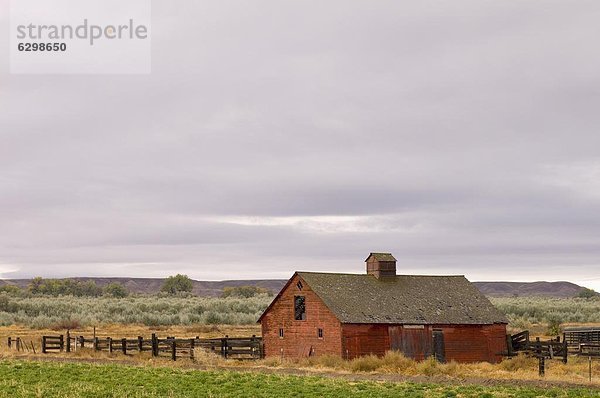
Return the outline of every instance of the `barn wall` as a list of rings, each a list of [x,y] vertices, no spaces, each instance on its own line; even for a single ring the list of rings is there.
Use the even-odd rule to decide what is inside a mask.
[[[280,296],[263,317],[261,323],[265,357],[281,356],[283,348],[283,358],[297,358],[308,357],[312,349],[314,355],[330,354],[335,355],[341,355],[341,325],[339,321],[321,300],[299,276],[295,275]],[[294,319],[294,296],[305,296],[306,320],[298,321]],[[284,328],[284,338],[279,338],[279,328]],[[323,328],[323,338],[318,337],[318,328]],[[303,284],[302,291],[296,286],[299,279]]]
[[[447,361],[453,360],[459,362],[474,362],[485,361],[494,363],[501,362],[502,356],[498,354],[507,350],[506,341],[506,325],[502,324],[496,324],[492,325],[443,325],[438,328],[443,330],[446,356]]]
[[[342,352],[345,359],[350,359],[371,354],[382,356],[389,350],[390,344],[388,329],[388,325],[382,324],[342,324]]]
[[[506,325],[497,324],[491,325],[425,325],[422,330],[405,328],[401,325],[375,324],[342,324],[342,344],[343,356],[350,359],[361,356],[372,354],[381,356],[391,349],[397,349],[417,360],[421,360],[431,355],[433,351],[431,335],[434,329],[443,331],[446,361],[469,362],[485,361],[495,363],[502,359],[500,353],[506,351]]]

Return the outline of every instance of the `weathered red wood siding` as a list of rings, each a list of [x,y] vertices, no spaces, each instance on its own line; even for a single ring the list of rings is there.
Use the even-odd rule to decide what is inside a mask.
[[[431,337],[434,329],[443,330],[446,361],[469,362],[485,361],[495,363],[500,361],[502,357],[500,353],[506,351],[506,325],[502,324],[486,325],[425,325],[422,330],[405,328],[401,325],[373,324],[342,324],[342,344],[343,356],[348,359],[371,354],[381,356],[392,349],[406,350],[407,355],[417,360],[421,360],[431,355],[433,350]]]
[[[415,327],[407,326],[389,326],[388,329],[390,336],[390,349],[403,352],[406,356],[416,360],[424,360],[432,355],[433,341],[433,327],[430,325],[419,325]]]
[[[339,321],[320,299],[297,274],[284,290],[279,298],[264,315],[261,322],[265,357],[281,356],[283,351],[284,358],[297,358],[308,357],[312,349],[313,355],[329,354],[334,355],[341,355],[341,325]],[[302,321],[295,320],[294,305],[294,296],[305,296],[306,319]],[[284,337],[280,339],[279,334],[280,327],[284,329]],[[323,338],[318,337],[318,328],[323,329]],[[299,279],[304,284],[301,291],[297,286]]]
[[[445,346],[446,360],[449,361],[453,360],[457,362],[478,362],[485,361],[493,363],[501,362],[502,356],[499,354],[507,351],[506,340],[506,325],[502,324],[494,324],[492,325],[442,325],[435,327],[443,330]]]
[[[342,342],[343,358],[350,359],[371,354],[382,356],[390,349],[390,343],[388,329],[389,325],[383,324],[342,324]]]

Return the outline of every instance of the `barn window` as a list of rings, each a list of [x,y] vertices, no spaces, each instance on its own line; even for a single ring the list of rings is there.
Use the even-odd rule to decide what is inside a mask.
[[[294,300],[295,320],[306,320],[305,300],[305,296],[296,296],[295,295]]]
[[[320,328],[318,330],[318,338],[323,338],[323,330],[324,329]]]
[[[279,330],[279,337],[282,338],[284,337],[284,330],[285,329],[281,328]]]
[[[301,281],[298,281],[297,286],[298,289],[301,290],[303,289],[303,285]]]

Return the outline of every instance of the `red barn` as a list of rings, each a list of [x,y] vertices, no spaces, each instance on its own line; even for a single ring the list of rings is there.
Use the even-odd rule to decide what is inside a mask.
[[[498,362],[506,348],[506,332],[507,318],[472,284],[463,276],[434,276],[396,275],[396,260],[390,253],[371,253],[366,260],[367,274],[352,274],[296,272],[260,317],[265,357],[282,356],[288,359],[327,354],[338,355],[348,359],[370,354],[383,355],[390,350],[397,350],[412,358],[419,360],[433,356],[441,361],[474,362],[481,361]]]

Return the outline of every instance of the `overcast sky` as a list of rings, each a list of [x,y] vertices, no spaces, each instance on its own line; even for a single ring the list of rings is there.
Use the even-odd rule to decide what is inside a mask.
[[[181,0],[153,2],[151,75],[106,76],[9,75],[8,38],[0,40],[0,277],[128,276],[155,277],[184,273],[195,279],[288,278],[294,270],[363,272],[365,257],[372,251],[391,251],[398,260],[399,273],[464,274],[472,280],[569,280],[600,289],[600,1],[557,1],[347,1],[203,1]],[[0,29],[8,31],[7,0],[1,0]]]

